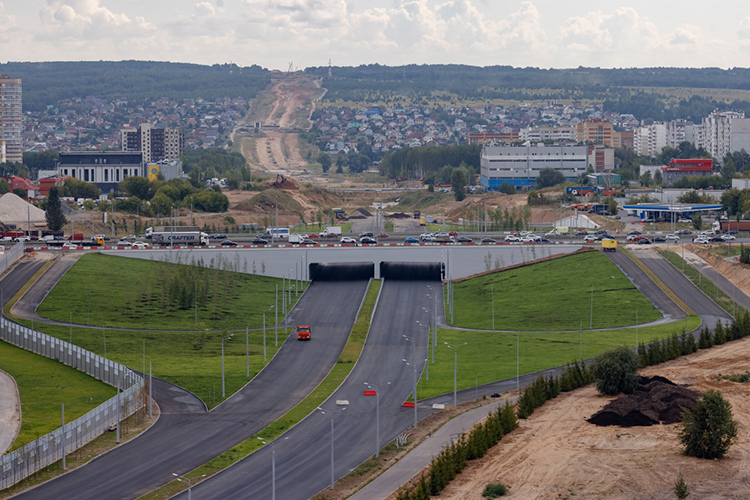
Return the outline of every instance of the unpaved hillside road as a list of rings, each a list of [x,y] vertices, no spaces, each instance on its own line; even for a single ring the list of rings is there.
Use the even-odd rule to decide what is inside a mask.
[[[615,427],[597,427],[585,421],[613,398],[598,396],[593,386],[562,395],[535,412],[530,419],[520,421],[520,428],[505,438],[483,458],[470,464],[441,494],[441,498],[479,500],[486,484],[500,481],[510,487],[508,498],[542,500],[568,498],[572,499],[603,498],[619,500],[674,500],[673,484],[681,471],[694,499],[750,498],[750,393],[748,384],[740,384],[718,379],[719,374],[745,373],[750,361],[750,337],[644,370],[641,374],[665,376],[677,384],[688,384],[695,390],[719,389],[731,403],[739,428],[738,441],[722,461],[704,460],[683,456],[678,440],[679,425],[623,428]]]

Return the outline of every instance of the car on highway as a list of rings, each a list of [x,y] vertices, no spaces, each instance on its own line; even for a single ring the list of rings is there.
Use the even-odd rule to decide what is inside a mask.
[[[145,248],[149,248],[151,246],[147,243],[142,241],[135,241],[132,243],[132,247],[137,248],[141,248],[141,249]]]
[[[644,237],[642,237],[636,242],[640,245],[647,245],[652,243],[653,242],[649,239]]]
[[[692,220],[688,218],[686,218],[682,217],[684,218],[680,218],[676,221],[679,223],[692,223]]]
[[[708,238],[701,236],[698,237],[693,239],[692,242],[695,244],[709,244],[709,242]]]
[[[64,250],[77,249],[78,247],[79,246],[75,244],[70,242],[64,242],[61,248]]]
[[[132,245],[132,243],[126,240],[122,239],[116,243],[116,246],[121,247],[131,247]]]
[[[481,241],[482,244],[495,244],[496,242],[496,240],[492,238],[483,238]]]
[[[15,242],[27,242],[31,240],[32,239],[28,236],[19,236],[21,237],[16,237],[12,240]]]
[[[516,236],[511,234],[504,237],[505,242],[520,242],[521,240],[520,238]]]
[[[53,235],[44,235],[46,236],[42,236],[39,240],[40,241],[46,242],[55,241],[56,237]]]
[[[720,236],[713,236],[708,238],[709,240],[709,242],[716,243],[722,243],[726,241]]]
[[[403,241],[406,243],[419,243],[420,241],[419,239],[412,237],[408,237]]]
[[[720,237],[725,241],[731,241],[736,240],[736,237],[730,234],[724,234],[724,235]]]
[[[587,235],[583,238],[583,242],[586,243],[593,243],[597,241],[597,237],[593,235]]]
[[[221,246],[234,247],[236,247],[238,244],[236,242],[227,239],[221,242]]]
[[[356,246],[357,244],[357,240],[351,237],[345,236],[340,239],[340,243],[346,245],[352,245]]]
[[[641,231],[635,230],[628,233],[627,232],[628,236],[639,236],[643,233]]]
[[[667,241],[665,237],[660,236],[656,236],[653,238],[653,242],[656,243],[662,243]]]
[[[460,236],[456,238],[456,242],[459,243],[473,243],[473,240],[470,238],[466,236]]]
[[[318,239],[319,237],[320,236],[316,233],[312,233],[307,236],[307,237],[313,239]]]
[[[385,239],[389,238],[389,235],[385,233],[382,233],[377,236],[378,239]]]
[[[681,229],[683,230],[679,230],[674,234],[681,235],[691,235],[692,233],[693,232],[687,229]]]
[[[227,239],[227,235],[225,234],[214,234],[209,236],[212,239]]]
[[[13,241],[13,237],[9,236],[3,236],[5,237],[0,237],[0,242],[11,242]]]
[[[365,236],[366,237],[361,237],[359,241],[360,245],[370,245],[377,244],[377,242],[373,237],[369,237]]]
[[[535,243],[540,242],[541,238],[537,235],[532,233],[528,233],[530,234],[527,234],[521,238],[521,241],[525,243]]]
[[[679,241],[680,239],[680,237],[678,235],[674,234],[668,234],[664,237],[668,241]]]
[[[251,242],[252,245],[261,246],[263,246],[268,245],[268,241],[262,238],[254,238]]]
[[[134,235],[126,235],[126,236],[122,238],[128,241],[134,241],[138,238]]]
[[[452,236],[458,236],[458,232],[456,231],[451,231],[447,233],[449,234],[447,235]]]
[[[374,240],[374,233],[370,232],[366,232],[359,234],[360,239],[363,238],[373,238]]]

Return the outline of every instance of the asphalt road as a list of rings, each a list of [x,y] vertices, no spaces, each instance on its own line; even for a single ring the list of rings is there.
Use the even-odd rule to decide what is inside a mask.
[[[413,366],[409,364],[415,356],[417,373],[421,373],[427,353],[427,325],[431,317],[432,293],[441,293],[439,282],[386,280],[384,284],[363,354],[347,380],[321,408],[333,414],[334,434],[335,480],[339,479],[376,452],[376,396],[362,396],[367,382],[380,388],[380,445],[385,445],[414,423],[414,409],[401,407],[412,391],[414,376]],[[330,460],[331,416],[320,412],[315,412],[275,441],[276,445],[268,445],[227,470],[193,488],[193,497],[202,499],[271,498],[272,455],[275,448],[276,480],[276,498],[287,500],[308,499],[330,485]],[[420,403],[417,410],[419,420],[431,412],[432,408]],[[336,400],[349,400],[348,406],[336,406]],[[416,339],[416,349],[403,335]],[[188,498],[186,492],[176,498]]]
[[[308,342],[287,341],[264,370],[229,400],[208,414],[199,399],[178,387],[163,385],[155,397],[163,410],[156,424],[142,436],[115,449],[80,468],[13,498],[96,500],[108,498],[127,499],[136,498],[174,479],[172,473],[185,473],[204,463],[256,433],[277,419],[303,399],[328,373],[342,350],[352,326],[359,303],[367,288],[367,281],[346,282],[315,282],[304,294],[293,311],[290,325],[297,318],[312,326],[314,341]]]

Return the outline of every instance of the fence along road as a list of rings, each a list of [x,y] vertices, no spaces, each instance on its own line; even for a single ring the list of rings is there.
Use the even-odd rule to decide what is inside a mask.
[[[118,406],[121,418],[127,418],[145,403],[144,379],[126,367],[76,346],[0,317],[0,339],[17,346],[75,368],[113,386],[120,387],[125,390],[83,416],[48,434],[0,458],[0,489],[7,488],[45,467],[63,458],[63,451],[67,454],[83,446],[117,424]],[[4,301],[10,299],[41,266],[41,262],[25,262],[16,267],[17,277],[5,276],[1,282]]]

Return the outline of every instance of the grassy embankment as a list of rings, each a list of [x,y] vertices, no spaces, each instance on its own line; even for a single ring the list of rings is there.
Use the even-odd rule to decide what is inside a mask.
[[[275,285],[281,286],[281,279],[151,261],[90,254],[81,258],[62,279],[39,308],[39,314],[61,321],[94,325],[98,326],[184,330],[180,331],[147,331],[72,327],[64,325],[34,325],[38,330],[73,343],[103,356],[106,346],[106,357],[137,370],[143,370],[145,344],[145,368],[152,361],[154,375],[184,387],[200,397],[211,407],[221,402],[221,341],[233,332],[233,336],[225,342],[225,380],[227,397],[239,389],[263,367],[287,337],[283,327],[278,328],[278,347],[275,340],[276,329],[269,327],[266,332],[266,356],[263,360],[263,329],[251,331],[246,337],[244,328],[262,328],[265,309],[267,325],[274,324]],[[198,282],[198,330],[195,329],[194,285]],[[180,290],[188,295],[184,308],[180,307]],[[249,352],[250,376],[246,377],[246,348]],[[292,293],[292,302],[298,298]]]
[[[370,326],[370,320],[382,282],[378,280],[373,280],[368,290],[359,315],[354,324],[348,340],[337,362],[321,384],[301,402],[275,422],[256,434],[202,466],[188,473],[189,478],[204,476],[210,477],[247,456],[262,446],[261,439],[268,443],[302,420],[324,402],[344,381],[353,368],[364,346]],[[173,481],[172,482],[142,497],[141,500],[159,500],[168,498],[185,489],[184,483]]]
[[[516,376],[517,360],[521,375],[565,364],[581,358],[591,358],[608,348],[620,345],[636,346],[636,334],[640,343],[666,337],[699,327],[701,321],[696,315],[673,324],[634,328],[621,328],[637,324],[634,310],[638,309],[638,325],[658,319],[660,315],[613,263],[600,253],[592,252],[562,258],[521,268],[478,277],[454,284],[454,323],[463,328],[492,329],[491,287],[495,287],[495,329],[524,330],[518,333],[443,329],[438,330],[438,345],[435,349],[435,363],[430,365],[430,380],[423,374],[418,391],[419,399],[453,392],[454,352],[443,343],[459,346],[457,378],[458,389],[464,389]],[[593,317],[593,328],[617,328],[613,330],[597,331],[588,330]],[[593,316],[591,312],[591,282],[594,282]],[[540,333],[529,330],[551,330]],[[432,347],[427,357],[432,360]]]

